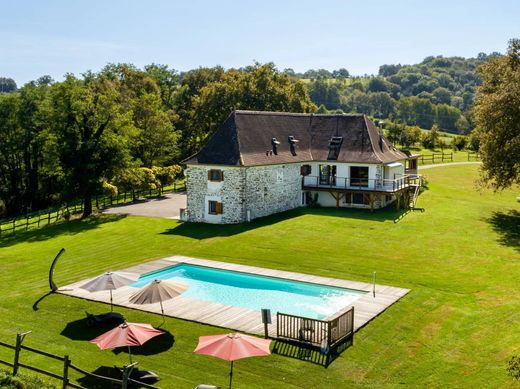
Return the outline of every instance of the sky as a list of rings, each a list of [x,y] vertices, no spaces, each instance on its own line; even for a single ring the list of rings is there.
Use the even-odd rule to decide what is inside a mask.
[[[298,72],[313,68],[337,69],[345,68],[354,75],[375,74],[381,64],[400,63],[404,64],[417,63],[429,55],[474,57],[480,52],[505,52],[509,38],[520,37],[520,0],[437,0],[433,1],[419,0],[344,0],[300,1],[284,0],[241,1],[107,0],[0,0],[0,76],[13,78],[20,86],[43,75],[49,75],[60,81],[66,73],[80,74],[88,70],[98,71],[108,63],[132,63],[139,67],[152,63],[166,64],[170,67],[182,71],[204,66],[243,67],[255,62],[274,62],[279,69],[291,68]]]

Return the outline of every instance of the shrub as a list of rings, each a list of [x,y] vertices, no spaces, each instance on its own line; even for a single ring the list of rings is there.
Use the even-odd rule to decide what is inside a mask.
[[[467,137],[458,135],[454,138],[453,143],[454,148],[459,151],[463,150],[466,147],[467,143]]]
[[[516,355],[513,355],[508,362],[507,373],[514,379],[519,380],[520,378],[520,356]]]
[[[480,147],[480,139],[479,134],[475,131],[474,131],[469,135],[468,142],[468,148],[473,151],[478,152]]]

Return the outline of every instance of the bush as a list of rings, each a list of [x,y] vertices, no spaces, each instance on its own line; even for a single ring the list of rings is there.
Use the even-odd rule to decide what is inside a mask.
[[[479,134],[475,131],[473,131],[470,135],[468,139],[468,143],[467,147],[471,150],[477,152],[479,151],[480,147],[480,139]]]
[[[508,362],[507,373],[514,379],[519,380],[520,378],[520,356],[514,354]]]
[[[460,151],[462,150],[466,147],[467,143],[467,137],[458,135],[460,136],[456,136],[453,141],[453,146],[456,150]]]

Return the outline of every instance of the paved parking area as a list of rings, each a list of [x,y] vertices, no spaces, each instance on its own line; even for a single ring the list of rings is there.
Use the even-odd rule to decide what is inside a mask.
[[[169,193],[158,199],[141,200],[135,203],[122,205],[118,205],[107,208],[102,213],[113,214],[118,214],[138,216],[158,217],[174,219],[180,219],[180,208],[186,208],[186,193]]]

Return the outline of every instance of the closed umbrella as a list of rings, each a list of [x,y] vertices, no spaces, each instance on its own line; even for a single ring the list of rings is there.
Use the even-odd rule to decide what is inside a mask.
[[[130,298],[130,302],[134,304],[150,304],[160,302],[161,312],[164,320],[164,311],[162,302],[178,296],[187,290],[188,286],[187,284],[181,282],[156,279],[145,287],[133,294]]]
[[[132,362],[130,347],[133,346],[141,346],[149,340],[157,336],[165,334],[165,332],[155,329],[150,324],[125,322],[90,341],[92,343],[96,344],[102,350],[128,346],[130,365]]]
[[[263,356],[270,355],[270,339],[264,339],[236,333],[222,335],[204,336],[199,337],[199,342],[194,352],[200,354],[214,356],[224,360],[231,361],[229,388],[231,389],[232,384],[233,366],[233,361],[240,359],[255,356]]]
[[[113,304],[112,291],[119,288],[130,284],[134,282],[139,278],[139,274],[127,272],[107,272],[91,280],[80,286],[80,288],[87,290],[91,292],[110,290],[110,298],[111,312],[113,309]]]

